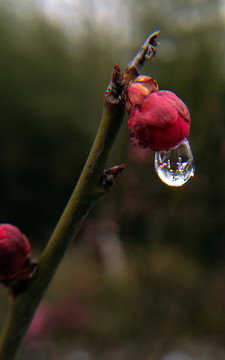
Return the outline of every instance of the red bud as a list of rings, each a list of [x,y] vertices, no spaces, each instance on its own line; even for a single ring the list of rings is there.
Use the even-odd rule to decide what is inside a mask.
[[[190,127],[190,114],[187,107],[180,98],[171,91],[163,90],[158,91],[152,78],[146,76],[141,78],[147,79],[141,83],[138,79],[131,83],[128,89],[128,93],[127,106],[130,117],[128,121],[128,125],[131,131],[131,141],[143,147],[148,147],[156,151],[167,150],[177,145],[178,143],[189,135]],[[145,81],[149,84],[149,82],[152,84],[150,90],[146,91],[147,86],[146,86]]]
[[[31,269],[30,260],[30,244],[28,240],[24,234],[16,227],[12,225],[8,224],[1,224],[0,227],[0,280],[7,282],[13,280],[19,280],[26,279],[29,275]]]

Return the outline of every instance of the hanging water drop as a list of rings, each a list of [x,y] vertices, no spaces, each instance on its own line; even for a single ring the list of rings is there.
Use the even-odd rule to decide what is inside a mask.
[[[191,178],[194,176],[194,160],[190,145],[188,140],[186,138],[176,146],[172,148],[167,151],[161,151],[155,152],[155,168],[156,172],[161,180],[166,184],[170,186],[181,186],[187,182]]]

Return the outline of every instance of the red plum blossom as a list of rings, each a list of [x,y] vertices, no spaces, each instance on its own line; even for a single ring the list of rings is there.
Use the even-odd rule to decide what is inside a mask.
[[[128,123],[131,133],[131,141],[136,144],[144,148],[150,148],[155,151],[167,150],[175,146],[189,135],[191,120],[189,110],[183,101],[174,93],[168,90],[158,90],[158,86],[155,80],[148,76],[138,76],[129,86],[127,92],[127,97],[126,106],[127,110],[130,115]]]

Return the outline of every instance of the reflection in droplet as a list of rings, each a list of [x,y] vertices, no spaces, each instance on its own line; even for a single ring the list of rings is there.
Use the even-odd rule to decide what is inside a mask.
[[[176,146],[172,148],[167,151],[161,151],[155,152],[155,168],[156,172],[161,180],[166,184],[170,186],[181,186],[187,182],[191,178],[194,176],[194,161],[193,156],[190,145],[187,139],[185,139]]]

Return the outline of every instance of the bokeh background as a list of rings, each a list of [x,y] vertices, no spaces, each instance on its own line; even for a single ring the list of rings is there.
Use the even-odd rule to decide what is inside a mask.
[[[29,332],[20,359],[117,360],[219,360],[225,358],[225,143],[225,2],[221,0],[123,0],[108,1],[104,0],[1,0],[0,5],[0,190],[0,221],[11,223],[19,227],[30,239],[33,255],[38,257],[52,232],[80,174],[100,121],[103,95],[108,84],[113,66],[117,61],[123,70],[150,32],[160,28],[160,44],[156,60],[144,66],[144,73],[149,74],[157,80],[161,89],[172,89],[188,104],[192,118],[190,141],[195,160],[196,172],[194,179],[180,188],[170,188],[160,181],[154,171],[153,160],[154,154],[149,150],[139,150],[129,144],[129,133],[125,120],[108,161],[109,166],[125,162],[126,169],[109,195],[96,205],[81,228],[78,238],[70,248],[44,298]],[[8,307],[6,288],[0,287],[0,322],[2,326]]]

